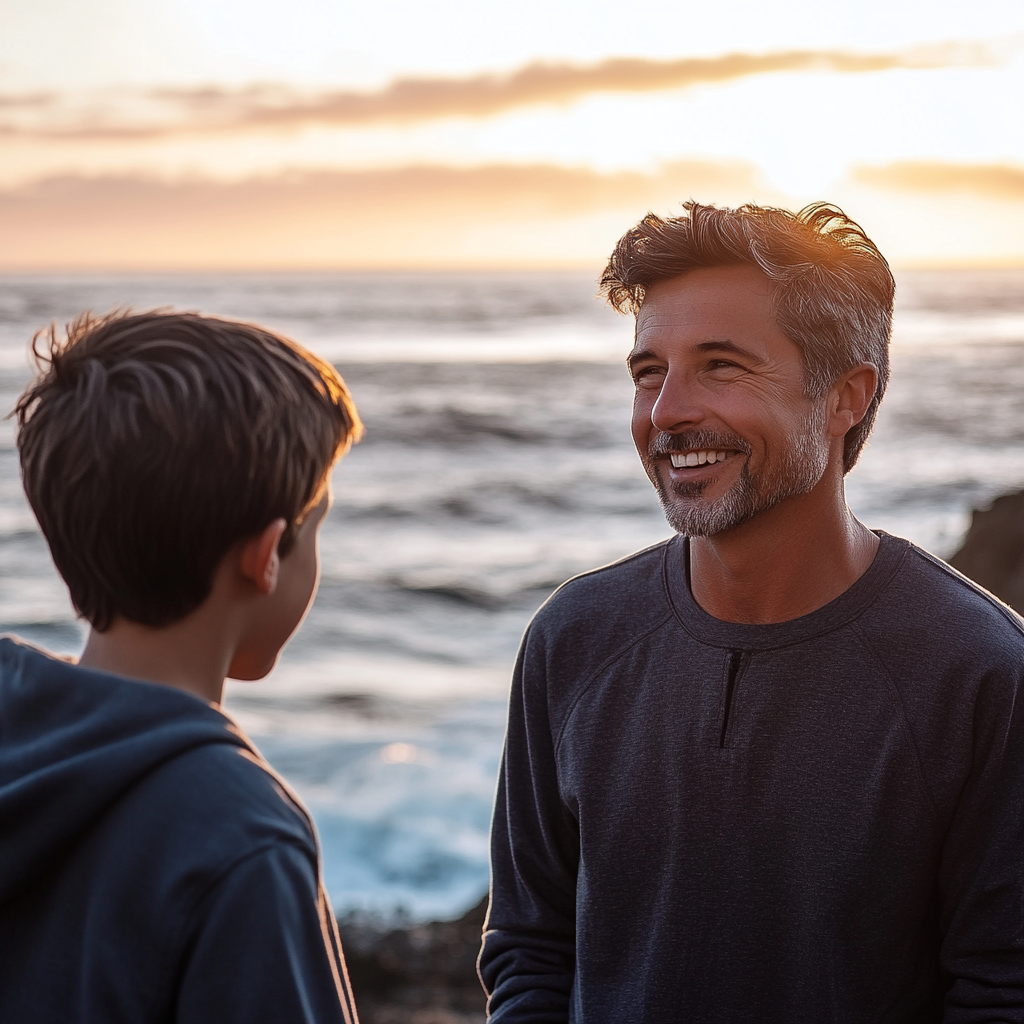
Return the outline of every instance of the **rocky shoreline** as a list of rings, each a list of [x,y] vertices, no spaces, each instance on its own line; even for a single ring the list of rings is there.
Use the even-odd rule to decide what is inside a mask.
[[[487,896],[458,920],[431,923],[404,928],[383,929],[354,918],[339,919],[342,941],[361,1024],[482,1024],[485,1019],[485,997],[476,973],[476,963],[487,904]]]
[[[1024,490],[997,497],[987,509],[974,510],[969,530],[961,547],[948,561],[952,566],[1002,600],[1020,614],[1024,614]]]

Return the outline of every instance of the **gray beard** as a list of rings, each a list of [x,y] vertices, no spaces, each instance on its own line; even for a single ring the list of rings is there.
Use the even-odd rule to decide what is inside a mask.
[[[701,500],[706,485],[702,483],[676,484],[662,478],[660,474],[652,473],[667,520],[676,532],[695,537],[708,537],[734,528],[787,499],[810,492],[822,478],[828,465],[828,446],[823,437],[824,404],[817,402],[806,419],[800,432],[791,438],[784,455],[778,464],[766,466],[756,478],[751,472],[748,450],[737,483],[725,495],[714,501]],[[711,439],[707,441],[687,442],[687,447],[719,447]],[[670,444],[662,450],[671,450]]]

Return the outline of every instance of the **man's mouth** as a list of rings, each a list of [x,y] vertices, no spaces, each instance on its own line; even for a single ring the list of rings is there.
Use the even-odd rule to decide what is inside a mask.
[[[669,452],[671,463],[674,468],[684,468],[695,467],[724,461],[736,452],[727,450],[699,449],[686,452]]]

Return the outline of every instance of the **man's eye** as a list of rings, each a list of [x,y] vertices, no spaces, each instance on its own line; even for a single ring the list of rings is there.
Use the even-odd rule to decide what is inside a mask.
[[[742,373],[744,368],[738,364],[729,360],[714,360],[709,362],[708,366],[708,370],[713,373],[726,375]]]
[[[664,375],[664,371],[659,367],[652,366],[637,370],[633,375],[634,382],[637,387],[659,387]]]

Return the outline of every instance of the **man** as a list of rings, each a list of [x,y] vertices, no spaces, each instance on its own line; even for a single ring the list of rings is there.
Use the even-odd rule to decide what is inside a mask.
[[[865,443],[886,383],[894,285],[888,266],[863,231],[834,207],[817,204],[798,213],[748,206],[733,211],[689,203],[680,219],[646,218],[620,240],[602,280],[611,304],[637,313],[636,341],[628,362],[636,386],[633,437],[677,537],[568,583],[542,608],[525,636],[516,671],[492,840],[492,899],[480,964],[492,1022],[759,1024],[1024,1022],[1024,624],[1006,607],[909,542],[867,530],[844,503],[843,480]]]

